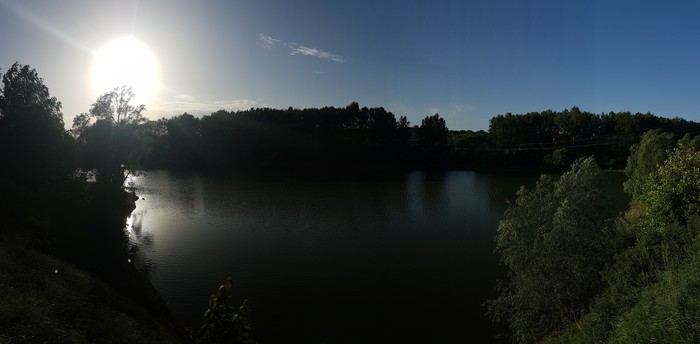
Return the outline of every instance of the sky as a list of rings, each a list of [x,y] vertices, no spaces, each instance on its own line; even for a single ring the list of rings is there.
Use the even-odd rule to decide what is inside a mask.
[[[437,113],[446,119],[449,129],[488,129],[489,119],[497,114],[566,109],[575,106],[594,113],[614,111],[649,112],[666,117],[681,117],[700,122],[700,1],[437,0],[351,0],[316,1],[306,0],[216,0],[196,1],[172,0],[113,0],[97,1],[68,0],[0,0],[0,69],[4,72],[16,61],[34,67],[51,91],[63,104],[64,121],[69,128],[74,116],[87,111],[100,93],[94,86],[95,57],[102,46],[121,37],[133,37],[151,52],[156,62],[158,89],[144,101],[150,119],[189,113],[203,116],[219,109],[242,110],[253,107],[298,108],[333,106],[343,107],[355,101],[366,107],[383,107],[397,116],[407,116],[412,124],[419,124],[423,117]]]

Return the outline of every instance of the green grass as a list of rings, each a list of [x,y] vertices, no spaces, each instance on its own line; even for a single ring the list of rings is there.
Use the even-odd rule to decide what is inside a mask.
[[[17,240],[9,240],[3,237],[0,241],[0,344],[11,343],[180,343],[184,341],[176,331],[158,321],[145,309],[124,296],[116,292],[103,282],[94,278],[87,273],[69,264],[31,249]]]
[[[672,254],[684,259],[675,264],[662,268],[654,268],[650,279],[629,284],[623,276],[630,275],[623,272],[616,274],[619,278],[614,280],[608,289],[599,296],[589,312],[575,323],[543,340],[545,343],[700,343],[700,237],[697,237],[693,245],[688,246],[687,251],[673,251]],[[641,251],[630,247],[624,260],[630,263],[641,256]],[[631,266],[629,263],[620,266]]]

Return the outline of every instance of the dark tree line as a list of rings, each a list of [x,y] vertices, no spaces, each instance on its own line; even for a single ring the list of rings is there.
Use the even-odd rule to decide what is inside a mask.
[[[647,130],[660,129],[677,136],[700,131],[700,125],[678,118],[668,119],[649,114],[623,112],[600,115],[581,111],[576,107],[559,112],[549,110],[518,115],[508,114],[493,117],[488,131],[449,131],[444,119],[437,114],[425,117],[420,124],[412,127],[405,116],[398,117],[382,108],[366,108],[353,103],[344,108],[334,107],[303,109],[281,109],[259,108],[232,112],[221,110],[200,118],[187,114],[148,122],[140,126],[146,146],[140,157],[139,166],[146,168],[205,169],[228,170],[323,172],[328,170],[367,171],[385,171],[388,166],[396,168],[466,168],[503,167],[563,168],[578,158],[592,155],[605,167],[622,167],[628,157],[630,148]]]
[[[248,110],[231,112],[223,110],[198,118],[186,113],[172,118],[146,123],[144,127],[145,138],[152,148],[140,160],[141,165],[148,168],[172,168],[271,171],[291,169],[323,169],[361,167],[405,163],[409,157],[409,142],[413,131],[405,117],[398,117],[382,108],[360,108],[356,102],[344,108],[329,107],[306,109],[285,109],[255,108]]]
[[[127,87],[118,88],[99,97],[87,112],[75,117],[69,136],[64,130],[59,101],[49,95],[48,89],[32,68],[15,63],[3,76],[3,93],[0,99],[0,139],[4,147],[16,147],[1,152],[5,165],[3,176],[47,183],[68,174],[92,177],[105,189],[122,189],[126,177],[132,170],[159,168],[280,173],[313,171],[314,175],[341,170],[350,173],[361,171],[380,173],[390,170],[421,168],[466,168],[527,166],[541,169],[548,165],[563,167],[580,157],[593,155],[600,164],[607,167],[621,167],[626,160],[631,146],[648,130],[659,129],[677,136],[700,131],[700,125],[678,118],[668,119],[649,114],[623,112],[602,114],[585,113],[576,107],[558,112],[550,110],[519,115],[509,114],[493,116],[488,131],[449,131],[445,120],[437,114],[425,117],[419,125],[411,126],[406,117],[397,116],[381,107],[369,108],[353,103],[345,107],[330,107],[303,109],[254,108],[243,111],[220,110],[200,118],[187,113],[150,122],[144,116],[145,106],[132,104],[133,94]]]
[[[202,117],[185,114],[155,121],[131,120],[121,123],[93,114],[101,107],[94,106],[89,113],[76,118],[73,131],[76,138],[88,148],[99,142],[88,143],[92,131],[98,139],[106,136],[95,132],[102,126],[114,132],[111,136],[122,146],[120,160],[123,164],[149,169],[157,168],[280,173],[322,174],[331,171],[383,173],[388,170],[419,168],[505,168],[514,166],[537,168],[563,168],[578,158],[592,155],[605,167],[622,167],[628,156],[630,147],[648,130],[659,129],[676,136],[700,131],[700,125],[679,118],[669,119],[647,114],[623,112],[600,115],[581,111],[576,107],[559,112],[549,110],[518,115],[509,114],[492,117],[488,131],[449,131],[445,120],[437,114],[425,117],[420,124],[412,127],[405,116],[398,117],[382,108],[366,108],[353,103],[345,107],[330,107],[303,109],[254,108],[242,111],[220,110]],[[93,161],[91,167],[95,169],[97,162]],[[89,161],[89,153],[82,156]]]
[[[145,106],[132,104],[133,92],[124,86],[100,96],[86,113],[76,116],[69,134],[64,130],[60,102],[51,95],[34,69],[15,63],[3,76],[3,90],[0,100],[0,142],[5,147],[0,156],[6,163],[2,173],[5,178],[31,181],[30,186],[62,179],[67,175],[91,176],[105,189],[121,189],[130,170],[147,168],[192,169],[226,171],[244,171],[277,173],[314,171],[316,175],[335,170],[384,172],[388,169],[528,166],[540,168],[546,165],[565,166],[579,157],[593,155],[604,166],[619,167],[626,161],[630,147],[647,130],[659,129],[675,136],[700,132],[700,125],[678,118],[668,119],[649,114],[623,112],[602,114],[585,113],[576,107],[558,112],[550,110],[519,115],[509,114],[493,116],[488,131],[449,131],[445,120],[437,114],[425,117],[419,125],[411,126],[406,117],[397,116],[381,107],[369,108],[353,103],[345,107],[294,109],[253,108],[245,111],[220,111],[201,117],[186,114],[149,122],[144,116]]]
[[[637,142],[639,137],[645,132],[651,129],[690,123],[679,118],[669,119],[647,114],[625,112],[598,114],[582,111],[576,107],[559,112],[549,110],[541,112],[533,112],[521,115],[514,115],[510,113],[493,117],[490,121],[489,131],[491,138],[491,143],[497,146],[509,146],[518,145],[529,146],[562,144],[581,145],[592,143],[602,143],[606,140],[613,143],[630,143]]]
[[[619,168],[623,167],[629,155],[630,147],[639,140],[644,132],[658,128],[679,138],[687,133],[700,133],[700,124],[679,118],[668,119],[648,113],[613,112],[598,114],[582,111],[576,107],[557,112],[550,110],[516,115],[509,113],[491,118],[488,132],[483,131],[475,132],[469,131],[453,132],[449,142],[459,158],[464,161],[472,161],[476,166],[485,163],[506,166],[529,166],[542,167],[548,165],[562,168],[581,157],[594,156],[601,166]]]

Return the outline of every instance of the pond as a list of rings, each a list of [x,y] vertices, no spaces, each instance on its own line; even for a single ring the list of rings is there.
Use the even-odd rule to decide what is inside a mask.
[[[460,171],[434,173],[412,172],[394,179],[343,181],[257,180],[168,171],[150,171],[133,180],[140,198],[127,226],[131,242],[138,246],[137,260],[179,321],[193,331],[199,328],[209,297],[229,274],[233,279],[233,297],[237,305],[245,298],[249,300],[255,334],[264,343],[289,342],[329,343],[348,342],[494,342],[495,331],[481,303],[494,296],[495,281],[505,275],[493,250],[499,220],[520,185],[532,186],[538,176]]]

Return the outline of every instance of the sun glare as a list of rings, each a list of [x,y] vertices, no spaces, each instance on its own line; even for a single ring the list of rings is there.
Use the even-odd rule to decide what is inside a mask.
[[[154,98],[159,87],[158,65],[154,54],[142,42],[130,37],[123,37],[110,42],[99,49],[94,55],[92,74],[93,88],[98,96],[119,86],[124,85],[131,87],[136,95],[135,100],[139,103],[147,103]]]

